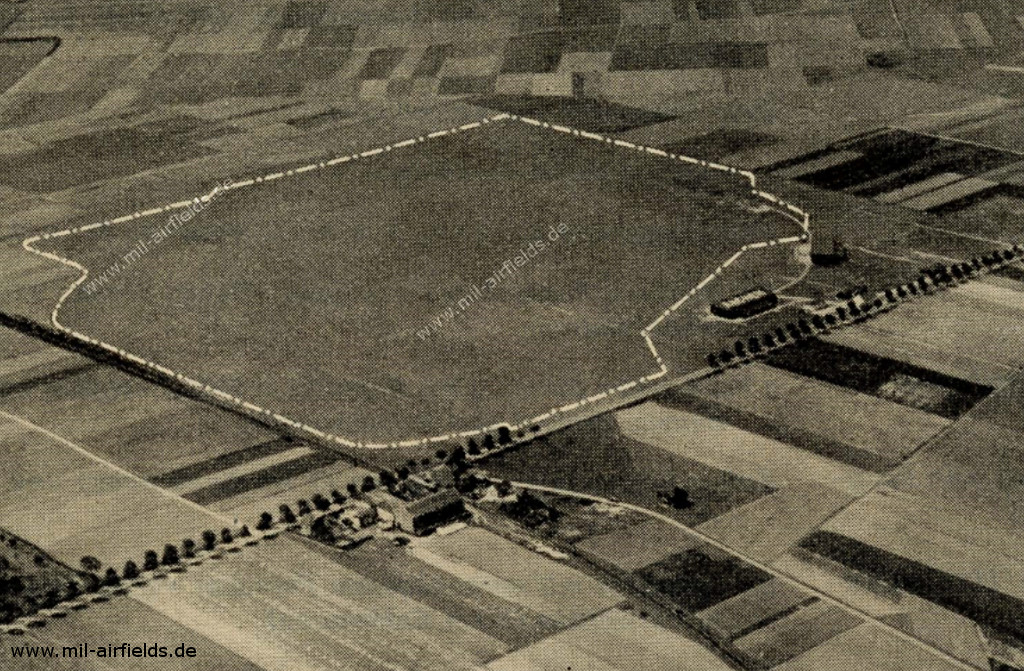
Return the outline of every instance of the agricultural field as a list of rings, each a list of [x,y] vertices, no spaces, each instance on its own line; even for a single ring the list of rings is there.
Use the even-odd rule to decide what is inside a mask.
[[[901,671],[912,668],[924,671],[950,671],[959,667],[912,646],[874,625],[866,623],[846,630],[820,645],[792,658],[775,668],[779,671],[812,671],[826,666],[835,671]]]
[[[665,559],[671,555],[687,551],[699,545],[701,541],[688,533],[658,520],[647,520],[634,525],[585,539],[575,544],[576,549],[588,556],[593,556],[622,570],[631,572]]]
[[[901,462],[927,440],[948,425],[949,421],[937,415],[770,366],[755,364],[697,381],[667,395],[667,405],[688,408],[701,403],[688,403],[686,397],[692,395],[712,406],[734,424],[750,428],[768,435],[785,437],[788,430],[801,435],[800,446],[843,462],[883,471]],[[787,356],[799,356],[799,349],[795,350]],[[679,403],[672,402],[678,396],[682,397]]]
[[[683,671],[723,671],[732,668],[695,642],[650,622],[616,609],[612,609],[596,617],[526,648],[519,650],[488,665],[490,671],[520,671],[527,669],[538,671],[562,671],[567,668],[609,671],[659,671],[665,667],[666,660],[672,660],[673,668]]]
[[[526,418],[650,373],[656,366],[638,331],[744,243],[799,234],[798,226],[775,213],[748,211],[742,180],[508,121],[321,171],[218,196],[193,224],[180,228],[149,256],[114,276],[98,292],[76,291],[60,313],[64,323],[298,420],[360,440],[394,440]],[[101,273],[156,225],[145,219],[65,238],[51,247]],[[755,281],[772,285],[775,271],[769,265]],[[665,245],[661,231],[670,224],[675,234]],[[717,222],[713,231],[702,224],[710,216]],[[289,235],[279,233],[282,221],[289,221]],[[694,263],[693,249],[702,249],[701,263]],[[381,187],[393,194],[381,202]]]
[[[176,658],[171,656],[157,660],[160,667],[173,671],[259,671],[265,667],[258,661],[249,660],[208,638],[209,632],[201,632],[195,627],[180,623],[150,607],[133,599],[119,599],[114,602],[94,606],[59,621],[50,621],[45,628],[29,630],[19,641],[29,645],[55,646],[58,657],[51,659],[4,659],[5,667],[21,671],[105,671],[113,664],[128,671],[145,671],[153,668],[154,658],[98,658],[95,654],[88,658],[60,658],[61,648],[65,646],[76,647],[87,640],[92,648],[108,645],[119,646],[124,642],[134,646],[151,646],[159,642],[175,641],[170,647],[171,653],[179,644],[195,648],[197,653],[194,658]]]
[[[692,526],[716,517],[732,509],[770,494],[773,490],[771,486],[752,479],[760,476],[752,469],[742,473],[731,472],[695,454],[675,454],[643,440],[640,436],[630,437],[614,418],[605,415],[537,439],[526,445],[488,458],[484,463],[486,470],[496,477],[599,495],[650,508],[659,508],[661,504],[658,493],[678,486],[687,490],[693,505],[682,509],[664,508],[663,513]]]
[[[140,560],[145,550],[162,548],[167,541],[196,536],[204,529],[223,527],[223,521],[212,514],[165,493],[93,456],[73,443],[24,422],[15,416],[4,414],[0,428],[0,442],[7,457],[7,467],[0,476],[0,517],[9,531],[31,541],[63,564],[77,566],[82,556],[94,556],[107,566],[121,567],[127,559]]]
[[[215,564],[209,563],[197,569],[133,592],[131,597],[185,627],[201,631],[219,645],[269,671],[310,671],[314,669],[380,668],[433,669],[475,669],[509,651],[509,646],[420,602],[381,585],[285,536],[246,550]]]
[[[609,588],[576,570],[550,560],[483,529],[471,527],[447,536],[431,536],[416,544],[411,551],[414,557],[449,573],[455,577],[504,599],[529,609],[564,625],[580,621],[620,602],[622,597]]]
[[[733,597],[770,580],[770,575],[744,562],[709,545],[702,545],[671,556],[636,571],[637,576],[688,611],[701,611]]]
[[[730,478],[763,483],[762,487],[778,489],[800,482],[811,482],[853,495],[863,494],[879,479],[878,475],[706,417],[650,402],[616,412],[616,417],[623,434],[633,440],[657,447],[661,460],[679,458],[695,461],[725,474]],[[716,517],[735,506],[715,510],[708,518]]]

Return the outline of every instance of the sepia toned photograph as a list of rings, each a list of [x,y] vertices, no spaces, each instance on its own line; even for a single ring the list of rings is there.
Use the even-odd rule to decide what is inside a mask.
[[[0,0],[0,671],[1024,671],[1024,0]]]

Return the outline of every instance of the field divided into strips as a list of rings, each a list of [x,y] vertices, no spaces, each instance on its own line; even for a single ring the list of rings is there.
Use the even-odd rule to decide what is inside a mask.
[[[126,642],[132,645],[150,646],[158,642],[161,646],[173,641],[168,647],[172,651],[179,643],[194,647],[198,654],[193,658],[161,658],[154,662],[154,658],[97,658],[95,654],[88,658],[13,659],[4,651],[4,668],[13,671],[110,671],[113,667],[125,671],[144,671],[157,665],[168,671],[263,671],[263,666],[228,650],[194,628],[183,625],[147,606],[131,599],[119,598],[116,602],[95,605],[61,620],[49,620],[45,628],[31,629],[21,638],[4,637],[5,646],[17,639],[19,645],[56,646],[58,656],[64,646],[76,647],[85,641],[92,648]]]
[[[139,211],[93,224],[31,237],[23,242],[25,249],[76,270],[81,275],[64,292],[54,307],[51,317],[54,325],[72,337],[103,348],[136,364],[146,366],[161,375],[175,380],[221,403],[231,405],[244,412],[306,434],[322,441],[333,442],[344,446],[369,448],[408,447],[456,440],[495,430],[498,426],[509,426],[514,430],[571,416],[580,412],[587,412],[590,406],[609,403],[609,398],[643,387],[668,375],[669,370],[651,337],[653,332],[724,273],[744,255],[779,246],[800,244],[809,238],[808,215],[795,206],[757,188],[755,177],[750,173],[715,163],[673,154],[597,134],[505,114],[458,127],[438,131],[356,154],[339,157],[313,164],[237,181],[226,187],[219,186],[212,191],[197,198]],[[773,232],[773,238],[751,241],[743,235],[733,236],[739,246],[728,252],[717,267],[712,265],[712,272],[698,281],[680,296],[673,287],[662,284],[635,287],[628,293],[638,299],[635,306],[615,306],[635,313],[645,301],[640,296],[656,295],[661,296],[675,295],[674,301],[664,306],[652,321],[642,321],[639,330],[639,344],[627,358],[631,365],[640,366],[640,355],[646,348],[649,362],[652,357],[656,364],[654,371],[563,405],[554,406],[549,410],[524,420],[519,419],[431,436],[406,439],[395,439],[390,442],[373,442],[360,437],[348,437],[304,423],[269,408],[265,405],[222,390],[156,362],[148,357],[160,358],[168,354],[159,351],[146,357],[141,357],[107,341],[118,339],[117,323],[133,313],[124,311],[138,307],[119,303],[126,289],[118,286],[118,298],[112,299],[111,318],[94,327],[105,332],[102,339],[82,332],[62,323],[61,310],[67,308],[73,311],[72,320],[78,321],[83,318],[79,311],[85,303],[93,310],[100,304],[96,301],[82,301],[81,287],[90,278],[90,270],[85,264],[71,259],[66,251],[57,252],[45,250],[55,245],[70,245],[74,248],[78,241],[68,241],[69,236],[112,227],[126,229],[156,215],[167,215],[199,203],[230,200],[238,201],[232,194],[248,187],[286,180],[295,176],[343,164],[351,164],[356,176],[371,179],[374,175],[375,162],[381,155],[395,155],[396,151],[433,142],[428,148],[444,149],[436,144],[438,140],[505,123],[505,135],[513,135],[522,143],[523,127],[533,127],[544,133],[560,146],[570,142],[590,156],[596,147],[603,147],[602,151],[618,152],[619,159],[604,158],[610,170],[617,170],[626,163],[635,168],[633,156],[644,156],[658,160],[691,165],[725,176],[745,180],[749,186],[748,197],[758,200],[767,205],[774,216],[781,215],[790,223],[787,227],[763,219],[765,230]],[[361,371],[338,381],[339,395],[357,405],[360,415],[370,414],[380,419],[400,414],[409,399],[403,397],[407,380],[375,382],[368,379],[375,374],[379,375],[379,369],[369,372]],[[561,328],[582,328],[596,338],[587,343],[592,348],[595,343],[612,344],[609,339],[615,331],[621,330],[621,325],[613,326],[611,332],[601,315],[583,316],[577,314]],[[397,322],[392,315],[380,314],[380,305],[362,311],[362,318],[370,317],[371,321],[387,323],[390,318],[391,333],[382,334],[394,339],[396,330],[404,329],[408,342],[416,339],[412,331],[427,324],[413,323],[407,319]],[[524,316],[515,314],[522,306],[505,306],[494,301],[480,310],[488,312],[487,317],[501,321],[518,320]],[[542,235],[547,227],[539,227],[539,231],[523,231],[523,240],[510,239],[506,231],[504,242],[505,250],[496,250],[489,263],[498,265],[508,249],[528,242],[531,235]],[[186,342],[197,350],[184,355],[186,361],[206,361],[203,352],[214,346],[207,332],[205,342],[196,342],[195,336],[186,338]],[[431,421],[413,415],[394,428],[393,432],[409,430],[415,426],[421,435],[431,427]],[[232,351],[225,354],[219,364],[236,370],[252,363],[245,359],[245,352]],[[434,379],[443,374],[446,383],[451,383],[453,372],[465,376],[465,371],[424,369],[414,372],[424,379]],[[456,399],[455,416],[472,418],[479,396],[475,395],[472,402]],[[659,259],[650,282],[665,282],[672,273],[667,274],[667,265],[675,260]],[[245,396],[259,395],[266,386],[249,380],[244,383],[239,377],[234,376],[235,387],[246,387]],[[532,382],[540,383],[542,378],[535,379],[532,371],[523,379],[521,368],[507,372],[516,377],[517,386],[532,389]],[[585,377],[591,386],[617,373],[607,370],[590,370]],[[492,413],[502,415],[519,405],[497,392],[500,402]],[[552,342],[550,336],[546,334],[519,343],[527,353],[540,346],[539,342]],[[563,380],[547,393],[556,396],[571,393],[573,385]],[[452,287],[452,297],[457,298],[465,289],[465,284],[453,283],[449,272],[447,285]],[[488,158],[470,155],[461,156],[460,160],[477,167]],[[423,287],[412,287],[413,291],[421,292],[418,299],[421,303],[426,296],[437,296],[439,287],[431,287],[425,297]],[[263,282],[263,277],[231,278],[246,283],[250,288]],[[283,338],[265,345],[274,348],[274,357],[281,358],[279,347],[287,341]],[[581,304],[577,299],[564,305],[580,310],[593,310],[594,306]],[[409,344],[392,342],[386,354],[390,356]],[[577,263],[608,262],[607,258],[590,256],[586,259],[577,259]],[[565,350],[548,353],[557,360],[563,360],[571,354]],[[459,343],[457,358],[463,354],[469,357],[468,342]],[[327,360],[334,358],[339,350],[331,345],[323,354]],[[210,291],[208,287],[193,286],[185,291],[190,294],[196,290],[205,295]],[[359,394],[367,395],[367,389],[378,396],[369,401],[356,398]],[[605,288],[596,298],[609,300],[614,293]],[[335,308],[341,303],[335,302],[319,306],[319,310]],[[485,333],[494,330],[493,325],[471,325],[475,328],[483,328]],[[411,276],[396,278],[401,283],[417,282]],[[197,267],[184,269],[194,280]],[[633,194],[642,203],[651,195]],[[593,273],[595,269],[589,265],[578,271]],[[409,257],[394,262],[407,265],[412,261]],[[479,265],[480,277],[486,277],[485,266]],[[591,185],[577,183],[577,188],[589,190]],[[382,355],[378,346],[372,353],[373,357]],[[284,373],[295,378],[301,376],[293,371]],[[373,231],[362,231],[362,236],[373,236]],[[329,261],[333,258],[328,251],[323,260]],[[303,395],[303,404],[308,406],[308,395]],[[498,331],[505,337],[519,335]],[[637,235],[646,236],[648,232],[636,230]],[[618,258],[613,262],[620,265],[626,260]],[[537,314],[529,314],[526,318],[536,320]],[[394,179],[386,175],[377,174],[378,178]],[[604,275],[612,275],[608,268],[603,268]],[[622,343],[617,343],[614,348],[622,351]],[[347,428],[328,426],[331,431]],[[406,159],[425,160],[418,155]],[[121,254],[120,249],[103,252]],[[427,316],[430,312],[419,312],[420,318]],[[333,408],[326,414],[333,416],[337,409]],[[255,324],[254,329],[258,330],[266,324]],[[687,235],[701,235],[695,229]],[[635,271],[647,265],[633,265]],[[460,415],[458,403],[465,404]],[[649,164],[644,164],[639,170],[649,169]],[[386,362],[393,367],[396,362],[392,359]],[[475,216],[490,216],[490,213],[479,213]],[[463,235],[473,235],[472,230],[467,230]],[[488,333],[486,337],[493,338],[497,333]],[[155,265],[155,261],[148,259],[145,263]],[[450,359],[453,353],[449,350],[445,355]],[[607,310],[608,306],[601,303],[600,308]],[[552,319],[545,319],[543,323],[552,323]],[[436,304],[434,299],[428,301],[432,306]],[[269,395],[269,401],[279,400]],[[453,405],[449,399],[446,409]],[[314,285],[323,279],[312,280]],[[423,401],[423,393],[416,399]],[[291,274],[295,267],[286,269]],[[554,257],[557,250],[548,253]],[[546,369],[544,378],[550,378]],[[76,301],[69,302],[74,294]],[[378,436],[381,429],[375,426]],[[265,213],[272,217],[275,212]],[[379,268],[379,259],[374,264]],[[448,187],[457,186],[449,182]],[[359,203],[348,203],[355,207]],[[389,244],[382,240],[378,244]],[[339,294],[334,300],[343,298]],[[317,359],[318,370],[321,360]],[[287,214],[282,210],[278,215]],[[364,435],[372,432],[364,430]],[[537,295],[534,300],[543,298]]]
[[[510,650],[506,644],[400,593],[383,586],[303,546],[298,540],[282,537],[189,572],[132,592],[132,597],[183,626],[201,632],[225,648],[269,671],[330,671],[356,668],[377,671],[439,671],[476,669]]]
[[[0,518],[11,531],[33,542],[64,563],[75,566],[85,554],[96,557],[106,564],[119,567],[129,558],[139,560],[146,549],[161,548],[168,540],[193,536],[201,529],[223,526],[223,520],[211,513],[152,485],[100,458],[85,449],[19,417],[0,410],[0,448],[5,456],[5,467],[0,475]]]

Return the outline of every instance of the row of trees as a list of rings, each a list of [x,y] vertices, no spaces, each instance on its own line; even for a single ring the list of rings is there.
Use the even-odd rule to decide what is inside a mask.
[[[859,302],[852,298],[843,305],[836,306],[831,311],[788,323],[769,332],[751,336],[746,340],[737,340],[731,348],[707,355],[708,365],[716,368],[757,357],[775,348],[825,332],[841,324],[858,321],[909,299],[937,289],[945,288],[970,279],[985,271],[996,269],[1021,258],[1021,249],[1017,244],[1010,249],[997,250],[968,261],[947,265],[938,265],[924,269],[918,278],[905,284],[886,289],[871,300]]]

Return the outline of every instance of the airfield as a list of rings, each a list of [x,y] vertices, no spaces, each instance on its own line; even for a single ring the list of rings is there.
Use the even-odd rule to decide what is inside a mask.
[[[247,2],[0,0],[0,585],[0,667],[36,671],[195,669],[214,671],[682,669],[768,671],[1024,670],[1019,389],[1024,341],[1022,73],[1024,4],[782,0],[457,2],[320,0]],[[434,485],[466,513],[420,533],[399,523],[394,499]],[[195,660],[62,657],[63,646],[175,641],[198,649]],[[710,306],[758,285],[778,295],[777,307],[739,320],[716,317]]]

